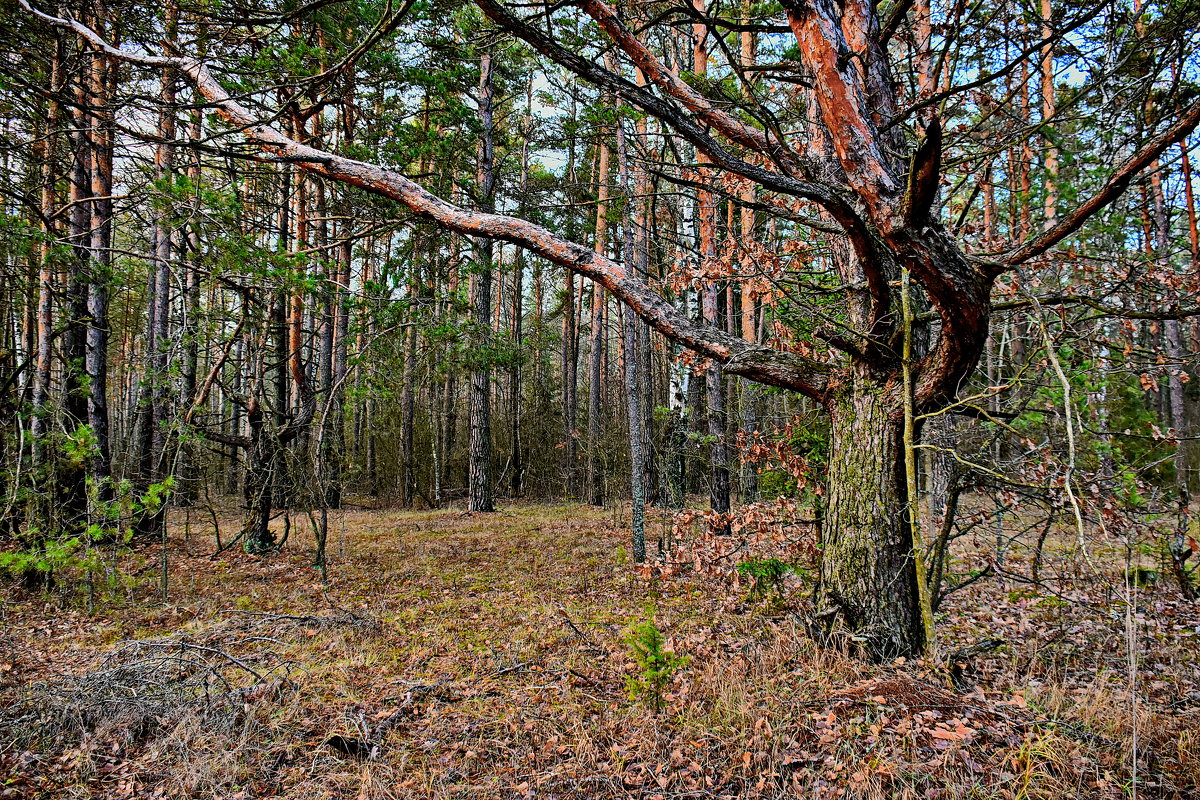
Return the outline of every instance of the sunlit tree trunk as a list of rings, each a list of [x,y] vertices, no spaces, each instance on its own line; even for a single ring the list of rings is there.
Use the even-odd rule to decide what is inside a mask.
[[[1052,16],[1053,12],[1051,0],[1040,0],[1040,11],[1042,19],[1041,37],[1048,42],[1042,47],[1041,79],[1042,119],[1046,126],[1042,133],[1045,140],[1044,165],[1045,175],[1044,219],[1047,230],[1053,226],[1057,218],[1059,162],[1058,148],[1055,143],[1053,130],[1049,123],[1055,120],[1057,107],[1056,98],[1054,46],[1050,40],[1053,35]]]

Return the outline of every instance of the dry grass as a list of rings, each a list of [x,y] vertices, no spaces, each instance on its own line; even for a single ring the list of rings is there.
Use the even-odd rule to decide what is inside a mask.
[[[209,558],[216,546],[194,516],[185,545],[182,512],[172,520],[170,604],[157,603],[156,547],[123,557],[119,567],[137,580],[103,594],[89,617],[75,597],[32,598],[9,586],[0,649],[0,688],[8,709],[0,715],[0,797],[660,798],[1000,798],[1118,797],[1129,793],[1133,707],[1124,665],[1123,618],[1109,607],[1054,604],[1019,587],[983,582],[948,601],[943,629],[948,649],[997,633],[1010,645],[975,664],[976,690],[954,694],[918,663],[873,668],[811,642],[796,616],[767,617],[742,603],[742,592],[704,578],[647,581],[620,562],[624,538],[611,513],[573,506],[516,505],[490,516],[447,512],[348,511],[331,515],[329,586],[311,566],[311,537],[300,525],[283,553],[262,561],[235,551]],[[1199,638],[1185,635],[1200,613],[1174,602],[1165,587],[1143,597],[1138,723],[1140,797],[1190,797],[1200,790],[1200,715],[1186,693],[1195,689]],[[632,623],[652,618],[687,664],[672,682],[663,714],[628,699],[624,681],[634,668],[626,636]],[[180,641],[218,651],[264,673],[261,680],[209,653],[131,714],[97,700],[164,677],[146,664],[146,653]],[[111,673],[131,656],[141,665],[114,682]],[[795,604],[802,609],[803,587],[792,583]],[[224,685],[205,671],[225,669]]]

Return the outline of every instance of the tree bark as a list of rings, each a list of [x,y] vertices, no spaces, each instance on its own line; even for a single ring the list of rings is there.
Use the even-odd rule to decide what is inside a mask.
[[[39,262],[36,322],[36,359],[32,388],[32,401],[33,411],[30,422],[34,469],[40,469],[45,461],[45,438],[52,412],[50,406],[55,280],[52,243],[57,234],[54,216],[57,199],[57,151],[62,104],[57,98],[63,83],[63,41],[61,35],[55,35],[55,52],[51,60],[50,95],[46,115],[45,133],[42,144],[41,185],[41,210],[44,240],[39,249]]]
[[[751,253],[754,242],[755,212],[749,205],[756,199],[753,184],[747,183],[740,194],[740,199],[745,203],[740,212],[739,224],[741,241],[740,246],[742,267],[746,274],[754,275],[758,268]],[[740,389],[741,430],[750,438],[758,431],[758,417],[761,392],[756,384],[742,381]],[[756,318],[757,294],[752,283],[744,282],[741,288],[741,336],[749,342],[756,342]],[[743,460],[741,467],[740,502],[754,502],[758,495],[758,467],[754,464]],[[753,66],[756,62],[756,39],[752,31],[743,31],[740,36],[742,68]],[[749,19],[753,10],[749,0],[745,0],[743,7],[743,15]],[[752,98],[748,89],[743,92],[744,99],[750,102]]]
[[[152,230],[152,273],[147,301],[149,308],[147,345],[149,360],[148,380],[149,408],[144,417],[150,429],[143,434],[141,445],[150,447],[144,454],[138,488],[141,493],[165,477],[168,471],[169,405],[168,385],[171,342],[171,266],[175,251],[173,223],[174,162],[176,70],[168,68],[162,71],[160,86],[159,141],[154,154],[154,177],[157,189],[163,196]],[[157,535],[165,519],[165,505],[138,520],[137,530],[144,535]],[[167,40],[173,43],[176,37],[177,11],[174,3],[167,3],[165,25]]]
[[[525,468],[522,435],[522,358],[524,354],[523,329],[525,252],[519,248],[514,260],[511,301],[511,329],[514,354],[509,371],[510,446],[512,462],[510,497],[519,498],[524,492],[523,481]],[[523,121],[519,193],[519,209],[522,214],[526,213],[529,188],[529,139],[531,134],[533,79],[531,74],[526,93],[526,109]]]
[[[1048,42],[1042,49],[1041,80],[1043,134],[1045,141],[1044,165],[1045,173],[1044,219],[1046,228],[1051,228],[1057,219],[1059,162],[1058,148],[1055,144],[1051,127],[1056,115],[1056,97],[1054,47],[1050,40],[1054,32],[1052,24],[1052,0],[1040,0],[1040,11],[1042,18],[1042,38]]]
[[[905,511],[907,506],[902,443],[903,423],[901,401],[894,387],[885,388],[869,378],[855,376],[853,385],[832,399],[828,407],[830,415],[830,448],[826,511],[822,527],[821,613],[836,612],[863,652],[876,660],[921,653],[924,645],[910,530]]]
[[[624,385],[627,405],[628,435],[630,450],[631,521],[631,542],[632,558],[635,563],[643,563],[646,558],[645,528],[646,462],[646,442],[642,404],[644,387],[642,374],[645,367],[640,350],[639,320],[631,307],[622,303]],[[626,200],[622,228],[622,255],[626,264],[636,269],[638,235],[635,231],[629,203],[634,202],[623,119],[618,118],[616,130],[619,182]]]
[[[710,470],[710,505],[713,511],[727,515],[730,509],[730,474],[728,453],[724,373],[719,362],[713,361],[705,373],[707,424],[711,443],[709,448]],[[703,189],[698,192],[697,222],[702,276],[711,266],[716,257],[716,237],[717,207],[712,192]],[[712,327],[718,327],[718,286],[713,279],[705,277],[701,291],[702,316],[705,323]],[[708,55],[706,47],[707,25],[698,23],[694,27],[693,72],[700,77],[707,74]],[[697,163],[701,165],[710,163],[708,156],[702,151],[697,153]],[[729,534],[729,522],[723,522],[718,525],[717,534]],[[695,6],[700,13],[704,13],[705,0],[695,0]]]
[[[469,472],[468,476],[469,510],[476,512],[494,512],[491,467],[491,369],[487,350],[492,337],[491,320],[493,254],[492,239],[480,238],[475,245],[479,261],[470,281],[471,322],[473,339],[477,347],[475,357],[480,360],[472,367],[470,382],[469,431]],[[482,130],[478,151],[478,193],[485,211],[490,211],[495,187],[493,124],[493,94],[492,55],[484,54],[480,61],[479,110]]]
[[[416,489],[415,454],[415,392],[416,370],[417,328],[415,323],[416,305],[414,302],[409,309],[409,329],[402,334],[405,349],[404,363],[403,387],[401,397],[401,458],[402,462],[401,505],[411,508],[415,503]],[[415,281],[410,281],[410,299],[415,286]]]
[[[188,176],[193,194],[190,218],[181,238],[181,244],[186,250],[183,308],[183,317],[180,333],[183,344],[179,408],[188,409],[196,392],[199,361],[199,344],[201,329],[198,318],[201,312],[201,278],[199,225],[202,206],[201,184],[202,174],[200,155],[197,150],[193,155],[188,167]],[[177,481],[176,501],[180,505],[189,506],[197,499],[201,476],[197,474],[200,467],[197,448],[190,438],[181,447]],[[188,136],[194,141],[200,140],[203,133],[202,116],[200,110],[193,110]]]
[[[1184,532],[1189,528],[1191,495],[1188,478],[1188,455],[1186,435],[1187,429],[1186,403],[1184,385],[1187,378],[1183,324],[1177,319],[1164,320],[1163,330],[1166,355],[1170,363],[1169,367],[1167,396],[1169,423],[1179,437],[1175,448],[1174,459],[1177,507],[1177,528]],[[1169,259],[1170,235],[1163,184],[1159,171],[1155,169],[1151,176],[1150,183],[1154,240],[1151,254],[1158,259]]]
[[[588,394],[588,445],[587,488],[588,504],[602,506],[604,499],[601,452],[603,431],[603,368],[606,342],[605,319],[605,296],[601,286],[593,281],[592,288],[590,325],[591,324]],[[594,241],[594,251],[602,257],[606,254],[608,243],[609,151],[607,144],[602,140],[598,146],[597,166],[596,170],[597,204]]]
[[[86,368],[87,380],[87,419],[95,441],[91,461],[91,479],[100,514],[106,518],[109,510],[104,507],[113,497],[110,445],[108,394],[109,284],[111,280],[111,247],[113,144],[113,131],[108,103],[110,92],[108,55],[98,51],[92,54],[89,79],[89,92],[93,106],[88,133],[91,152],[90,250],[87,298]],[[97,12],[102,20],[105,12],[101,4]]]

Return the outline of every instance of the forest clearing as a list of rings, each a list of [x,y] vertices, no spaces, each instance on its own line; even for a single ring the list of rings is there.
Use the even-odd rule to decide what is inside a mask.
[[[162,0],[0,1],[0,798],[881,798],[1198,798],[1200,783],[1200,216],[1193,165],[1200,153],[1200,3],[1196,0]]]
[[[1141,797],[1188,797],[1200,790],[1200,749],[1195,722],[1200,610],[1156,584],[1140,587],[1133,639],[1141,675],[1135,713],[1128,678],[1129,631],[1104,594],[1121,583],[1122,559],[1107,547],[1093,553],[1102,576],[1075,572],[1068,542],[1055,545],[1046,567],[1076,573],[1061,583],[1072,603],[1018,584],[986,583],[954,597],[944,612],[942,647],[952,650],[1001,636],[1004,644],[966,659],[956,687],[918,662],[871,666],[812,640],[801,626],[813,586],[792,576],[777,601],[747,601],[748,585],[640,576],[618,558],[625,536],[615,514],[586,507],[514,505],[495,513],[346,511],[337,522],[326,589],[311,564],[311,539],[298,528],[281,554],[264,561],[231,549],[218,556],[208,522],[198,523],[185,548],[181,520],[172,520],[171,603],[159,604],[154,580],[113,587],[97,598],[98,613],[54,608],[11,593],[4,604],[2,727],[20,741],[3,754],[7,796],[32,797],[820,797],[1126,797],[1131,785],[1131,750],[1139,748]],[[687,660],[665,682],[660,711],[628,693],[627,680],[639,674],[628,634],[647,620],[662,630],[666,649]],[[233,703],[162,683],[162,670],[219,670],[239,693]],[[153,570],[158,554],[150,547],[121,570],[135,576]],[[189,649],[218,649],[230,663]],[[37,684],[25,698],[15,688]]]

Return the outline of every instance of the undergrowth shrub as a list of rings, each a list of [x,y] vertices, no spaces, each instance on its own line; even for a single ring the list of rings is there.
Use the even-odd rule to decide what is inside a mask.
[[[774,557],[763,559],[752,559],[740,563],[737,568],[738,573],[752,582],[747,597],[748,602],[754,603],[766,601],[773,607],[780,607],[784,604],[783,583],[787,575],[795,571],[794,566]]]
[[[656,713],[665,707],[665,691],[675,673],[688,662],[687,656],[677,656],[673,651],[665,649],[665,639],[652,620],[635,625],[628,637],[634,661],[639,671],[637,675],[628,677],[626,683],[630,700],[641,700]]]

